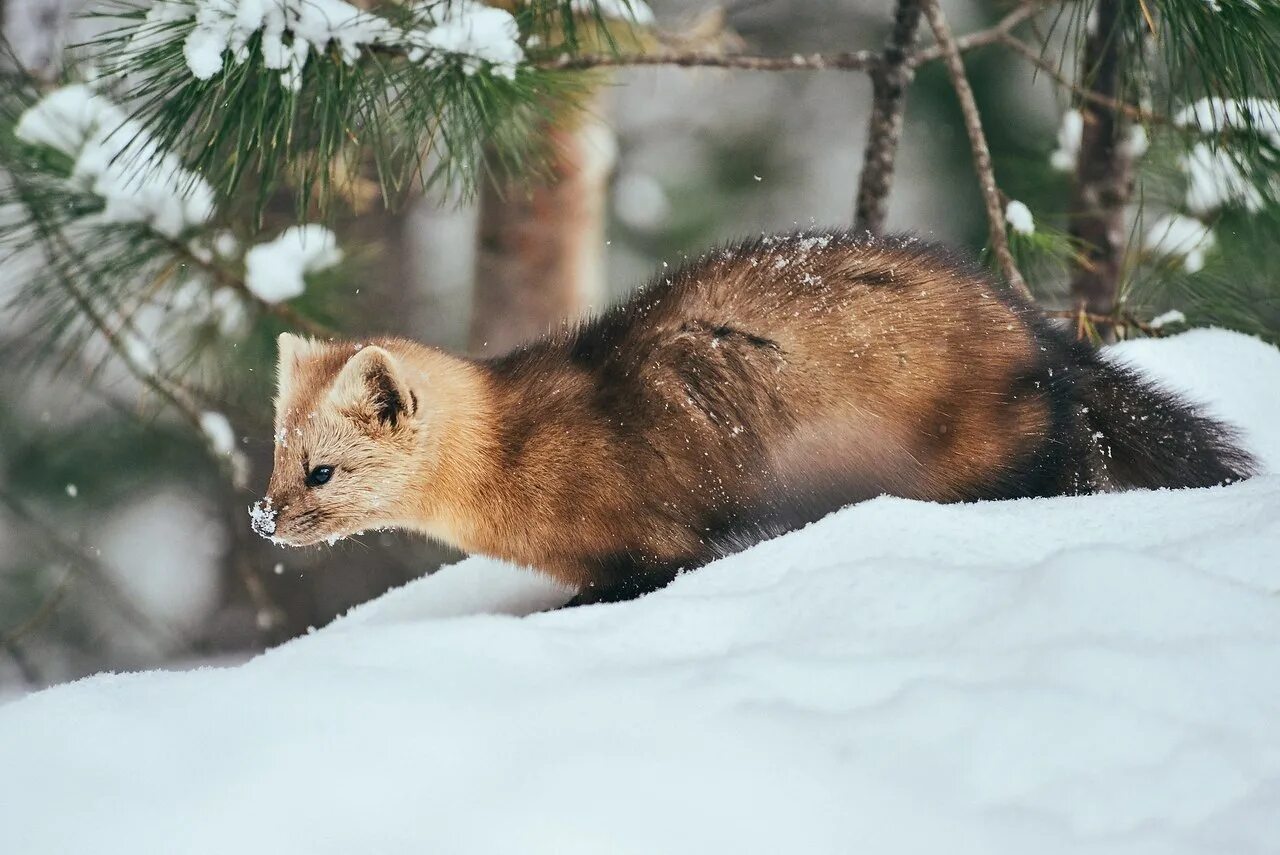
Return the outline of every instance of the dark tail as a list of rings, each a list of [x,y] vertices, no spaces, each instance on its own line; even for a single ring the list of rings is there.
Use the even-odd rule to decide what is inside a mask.
[[[1083,414],[1105,480],[1119,488],[1164,488],[1203,487],[1239,481],[1257,472],[1255,459],[1239,446],[1236,430],[1201,413],[1195,406],[1127,368],[1110,362],[1091,351],[1076,386],[1077,401],[1088,410]]]

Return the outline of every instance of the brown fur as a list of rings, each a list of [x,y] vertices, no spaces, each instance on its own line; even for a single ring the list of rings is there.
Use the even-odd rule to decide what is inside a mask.
[[[1076,395],[1099,368],[1096,355],[1065,338],[980,272],[912,239],[873,241],[835,232],[776,237],[720,250],[657,282],[599,318],[490,361],[468,360],[403,340],[324,344],[282,335],[275,468],[269,489],[277,539],[299,545],[372,527],[411,528],[460,547],[541,569],[581,591],[580,601],[626,597],[662,585],[681,570],[878,493],[941,501],[1083,492],[1110,484],[1086,400]],[[1247,458],[1226,459],[1219,478],[1211,464],[1235,451],[1225,439],[1213,449],[1205,439],[1206,473],[1181,480],[1213,482],[1246,473]],[[305,473],[319,464],[337,468],[329,485],[306,487]],[[1185,420],[1200,417],[1170,398],[1168,411]],[[1156,408],[1167,401],[1145,386]]]

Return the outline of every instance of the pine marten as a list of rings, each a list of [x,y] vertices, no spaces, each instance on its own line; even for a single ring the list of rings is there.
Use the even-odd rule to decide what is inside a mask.
[[[265,504],[253,508],[255,530],[288,545],[306,545],[372,528],[413,529],[455,546],[536,568],[579,590],[575,603],[625,599],[662,587],[680,572],[880,493],[941,502],[1050,496],[1119,489],[1210,486],[1248,477],[1254,465],[1229,428],[1076,340],[979,268],[921,240],[813,231],[742,241],[658,277],[612,310],[496,358],[477,361],[393,337],[352,344],[280,336],[274,470]]]

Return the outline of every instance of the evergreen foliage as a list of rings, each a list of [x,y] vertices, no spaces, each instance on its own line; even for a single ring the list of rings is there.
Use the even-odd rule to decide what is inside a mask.
[[[424,187],[443,184],[466,194],[495,169],[518,173],[538,170],[545,121],[570,109],[593,81],[585,72],[562,70],[561,58],[644,45],[633,27],[608,17],[619,5],[591,0],[540,0],[483,7],[466,0],[406,4],[380,3],[365,11],[331,0],[351,13],[357,38],[325,40],[285,16],[283,33],[263,24],[230,31],[226,10],[213,50],[193,43],[211,8],[179,0],[140,5],[116,1],[93,12],[106,29],[74,54],[85,58],[63,83],[84,85],[128,116],[115,133],[114,160],[135,162],[124,178],[145,183],[147,171],[183,169],[188,190],[208,189],[209,210],[172,228],[145,216],[123,219],[70,153],[16,133],[24,114],[51,93],[17,71],[9,75],[0,94],[0,166],[10,178],[1,192],[0,246],[27,274],[17,299],[27,319],[45,331],[48,345],[28,354],[80,359],[86,341],[107,339],[109,350],[134,372],[167,384],[196,411],[202,400],[187,374],[201,347],[261,318],[268,328],[324,329],[314,297],[286,303],[264,298],[246,284],[245,254],[263,235],[263,210],[282,193],[293,195],[297,220],[328,220],[370,172],[386,205]],[[1144,212],[1133,232],[1126,280],[1120,289],[1125,313],[1186,305],[1195,320],[1224,321],[1275,337],[1276,278],[1234,274],[1240,259],[1223,252],[1247,239],[1270,247],[1280,185],[1280,5],[1266,0],[1147,0],[1124,6],[1109,37],[1126,43],[1124,97],[1153,146],[1140,160],[1137,199]],[[1037,232],[1013,236],[1014,252],[1044,282],[1079,255],[1056,216],[1036,211]],[[1096,17],[1099,0],[1045,4],[1047,21],[1068,30],[1065,41],[1043,33],[1041,64],[1064,74]],[[511,16],[511,43],[486,46],[435,38],[455,16],[477,11]],[[1144,237],[1143,225],[1166,214],[1200,218],[1211,236],[1193,257],[1180,246]],[[1077,105],[1093,71],[1083,67],[1072,91]],[[1185,260],[1208,258],[1203,273]]]

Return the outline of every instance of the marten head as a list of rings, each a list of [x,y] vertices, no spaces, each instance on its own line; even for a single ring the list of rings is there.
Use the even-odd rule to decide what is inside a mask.
[[[321,343],[284,334],[279,337],[278,386],[275,414],[274,467],[265,499],[250,510],[254,531],[283,544],[301,546],[338,538],[368,529],[395,526],[414,516],[411,486],[422,477],[420,447],[426,427],[407,366],[386,347],[348,343]]]

